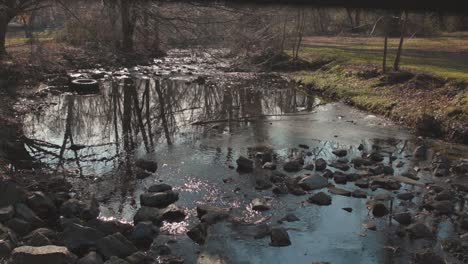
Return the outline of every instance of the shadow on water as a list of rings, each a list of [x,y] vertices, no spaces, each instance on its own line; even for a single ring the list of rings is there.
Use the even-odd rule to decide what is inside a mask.
[[[240,155],[255,156],[258,151],[273,151],[275,160],[280,164],[295,155],[310,152],[306,163],[320,157],[330,162],[337,158],[331,152],[338,147],[347,149],[349,158],[377,149],[385,158],[384,163],[390,163],[390,155],[406,164],[395,173],[411,168],[412,163],[408,158],[413,147],[411,134],[384,119],[354,109],[339,103],[324,103],[277,75],[236,73],[203,79],[186,76],[129,78],[124,76],[109,78],[102,82],[100,94],[85,96],[66,94],[50,98],[51,106],[41,113],[26,115],[23,122],[27,148],[33,157],[41,161],[44,166],[57,173],[70,172],[74,191],[81,195],[96,195],[101,204],[101,217],[131,221],[139,203],[138,197],[152,184],[162,181],[172,185],[181,195],[177,204],[187,209],[188,217],[182,223],[165,223],[158,239],[161,244],[175,238],[179,241],[173,253],[185,256],[187,263],[195,263],[200,250],[200,257],[221,255],[234,263],[307,263],[314,261],[329,261],[333,263],[404,263],[411,253],[412,244],[395,254],[388,252],[387,246],[401,242],[385,232],[389,221],[381,220],[378,225],[379,232],[364,230],[362,222],[370,217],[364,200],[334,195],[332,205],[327,207],[311,206],[304,202],[305,196],[274,196],[271,190],[259,191],[255,189],[257,179],[271,176],[271,171],[256,169],[251,173],[241,174],[231,168]],[[199,203],[233,208],[233,214],[238,221],[221,223],[213,226],[207,244],[200,249],[185,234],[189,225],[196,222],[195,208]],[[289,230],[293,246],[282,248],[269,247],[267,239],[253,240],[255,224],[265,222],[276,224],[286,213],[295,213],[301,221],[282,224]],[[158,161],[158,171],[144,179],[138,179],[134,162],[138,157]],[[272,210],[262,213],[252,210],[250,203],[252,199],[266,196],[272,198]],[[307,144],[310,148],[306,150],[298,148],[298,144]],[[353,207],[353,213],[344,212],[343,207]],[[357,189],[353,184],[349,183],[342,188]],[[364,150],[357,149],[362,144]]]

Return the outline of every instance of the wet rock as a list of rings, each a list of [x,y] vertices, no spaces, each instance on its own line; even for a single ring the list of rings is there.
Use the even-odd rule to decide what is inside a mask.
[[[116,232],[115,234],[104,237],[100,239],[96,242],[96,247],[98,251],[103,257],[107,259],[113,256],[118,256],[116,257],[124,258],[136,252],[137,251],[136,247],[121,234]]]
[[[174,204],[172,204],[167,207],[167,208],[161,210],[160,215],[161,213],[161,221],[174,222],[178,222],[183,221],[186,215],[185,210],[179,207]]]
[[[161,256],[158,258],[159,262],[157,263],[164,264],[184,264],[184,259],[182,257],[171,255],[167,255],[165,256]]]
[[[374,162],[381,162],[385,159],[384,158],[381,154],[377,152],[374,152],[370,154],[368,158]]]
[[[278,167],[277,166],[275,163],[271,162],[267,162],[265,163],[264,163],[262,167],[263,169],[274,170]]]
[[[130,264],[125,260],[115,256],[113,256],[111,257],[105,262],[103,263],[106,264]]]
[[[468,212],[465,212],[460,218],[459,223],[461,228],[465,230],[468,230]]]
[[[323,192],[318,192],[320,193],[317,193],[308,198],[308,202],[310,202],[310,203],[322,206],[330,205],[332,201],[332,197]]]
[[[412,200],[414,197],[414,195],[410,192],[405,192],[403,193],[398,193],[396,197],[401,200],[408,201]]]
[[[372,213],[374,216],[379,218],[385,216],[389,213],[389,211],[385,205],[381,203],[375,203],[372,209]]]
[[[343,210],[350,213],[354,210],[353,209],[349,207],[346,207],[341,209]]]
[[[402,213],[397,213],[393,215],[393,219],[399,223],[399,224],[404,225],[410,225],[412,221],[412,217],[410,213],[408,212],[400,212]]]
[[[28,222],[22,219],[16,218],[12,218],[5,223],[6,226],[20,235],[23,236],[27,234],[33,229],[32,225]]]
[[[439,154],[441,153],[436,153],[436,154],[432,162],[433,169],[434,168],[449,169],[450,165],[450,161],[448,157],[445,155]]]
[[[27,199],[26,203],[32,210],[42,216],[46,216],[51,214],[55,214],[56,208],[56,207],[53,201],[43,193],[41,192],[33,192]]]
[[[314,165],[312,164],[307,164],[303,166],[304,171],[305,170],[308,170],[313,171],[314,169]]]
[[[229,212],[230,210],[226,208],[221,208],[205,205],[199,205],[201,206],[197,206],[197,215],[200,220],[205,223],[209,224],[213,224],[226,219],[230,217]]]
[[[20,202],[25,201],[26,197],[26,193],[25,190],[16,183],[12,181],[8,181],[4,180],[0,182],[0,207],[3,207],[2,208],[6,206],[13,205]]]
[[[257,178],[259,179],[256,179],[255,189],[258,190],[263,190],[270,189],[272,187],[272,183],[267,180],[262,178]]]
[[[97,253],[93,251],[92,251],[80,259],[78,260],[76,264],[102,264],[104,263],[102,257]]]
[[[7,205],[9,206],[5,206],[1,208],[0,209],[0,222],[4,222],[12,218],[15,212],[14,209],[15,208],[11,205]]]
[[[333,174],[334,174],[331,170],[327,169],[325,169],[323,175],[322,173],[322,177],[327,178],[333,178]]]
[[[373,231],[377,230],[377,227],[375,221],[371,220],[367,220],[363,222],[362,226],[366,228],[366,229],[373,230]]]
[[[446,263],[444,259],[440,256],[435,253],[430,249],[424,249],[415,253],[414,260],[415,263],[418,264],[444,264]]]
[[[125,235],[131,232],[133,228],[133,225],[115,220],[114,220],[93,219],[87,222],[86,221],[86,226],[93,228],[100,231],[101,232],[105,235],[110,235],[116,233],[121,233]]]
[[[135,224],[142,222],[149,221],[156,225],[158,225],[162,222],[161,218],[162,218],[160,210],[156,208],[144,206],[141,206],[137,211],[134,217],[134,220]]]
[[[125,259],[128,263],[133,264],[150,264],[154,263],[154,261],[152,257],[148,254],[144,252],[138,251],[127,257]]]
[[[361,178],[361,175],[356,173],[351,173],[346,175],[346,180],[349,182],[354,182]]]
[[[88,204],[82,201],[72,198],[62,204],[60,208],[60,214],[67,218],[72,218],[76,217],[85,219],[86,220],[90,220],[96,218],[99,214],[99,205],[94,198]]]
[[[135,244],[139,246],[146,247],[150,245],[155,237],[159,234],[159,228],[158,228],[152,224],[154,223],[147,221],[149,222],[140,222],[135,226],[133,230],[129,236],[130,240],[134,242]]]
[[[379,175],[384,173],[384,169],[382,164],[378,164],[369,168],[369,172],[373,175]]]
[[[70,252],[69,252],[67,248],[58,246],[49,245],[49,246],[38,247],[24,246],[19,247],[14,249],[12,253],[12,260],[13,264],[67,264],[76,262],[77,257]]]
[[[379,177],[375,177],[373,180],[371,185],[374,186],[388,190],[397,190],[401,188],[401,184],[397,181],[390,178]]]
[[[357,198],[367,198],[367,193],[361,190],[357,189],[358,190],[354,190],[351,195],[352,197]]]
[[[147,206],[152,207],[163,208],[175,202],[179,199],[179,195],[177,192],[171,191],[164,191],[166,192],[150,193],[145,193],[140,195],[140,202],[142,206]]]
[[[157,171],[158,167],[157,162],[150,160],[141,159],[137,159],[135,162],[135,165],[138,167],[147,171],[153,172],[153,173]]]
[[[300,220],[296,215],[292,213],[289,213],[281,219],[281,221],[285,221],[290,222],[300,221]]]
[[[39,247],[39,246],[43,246],[52,245],[53,244],[48,237],[47,237],[43,234],[39,232],[37,232],[33,234],[29,236],[29,237],[26,241],[25,245]]]
[[[438,166],[434,169],[433,174],[436,177],[444,177],[448,176],[449,172],[448,168],[443,168],[439,166]]]
[[[287,162],[283,165],[283,169],[288,172],[297,172],[301,170],[302,170],[302,165],[299,161],[295,160]]]
[[[278,183],[280,184],[276,184],[275,186],[272,190],[273,193],[277,195],[281,195],[288,194],[289,190],[288,189],[284,183]]]
[[[284,182],[286,177],[287,177],[287,175],[283,173],[277,171],[273,171],[271,174],[270,179],[271,182],[276,183]]]
[[[315,166],[317,171],[321,171],[325,170],[327,166],[327,162],[322,158],[320,158],[315,161]]]
[[[253,200],[252,201],[252,209],[258,211],[265,211],[271,209],[271,205],[265,200],[267,199],[261,198],[257,198]]]
[[[416,147],[414,151],[413,152],[413,156],[414,158],[423,160],[426,159],[427,155],[428,149],[426,146],[422,145],[417,147]]]
[[[187,234],[189,237],[191,239],[198,244],[202,245],[205,244],[207,236],[208,236],[208,227],[206,224],[202,223],[200,223],[195,226],[188,231]]]
[[[439,201],[451,200],[453,199],[453,195],[450,191],[446,190],[443,191],[437,194],[434,198],[434,200]]]
[[[347,175],[341,172],[337,172],[339,171],[333,173],[333,178],[335,182],[335,183],[340,184],[346,184],[347,182]]]
[[[271,228],[268,224],[264,223],[260,224],[255,227],[255,233],[254,238],[257,239],[261,239],[270,235],[271,233]]]
[[[364,166],[368,166],[372,165],[372,162],[368,159],[367,159],[360,157],[356,157],[351,160],[351,163],[353,163],[354,167],[357,168]]]
[[[18,241],[17,242],[17,237],[14,231],[7,227],[0,224],[0,240],[9,241],[10,241],[12,245],[16,245]]]
[[[410,236],[411,237],[415,239],[426,238],[432,238],[433,236],[432,232],[431,231],[425,224],[421,223],[414,223],[407,227],[406,229]]]
[[[35,235],[39,234],[43,236],[44,236],[50,240],[56,240],[57,238],[57,232],[54,231],[48,228],[39,228],[32,231],[32,232],[23,238],[23,239],[28,240],[32,239]]]
[[[43,226],[44,224],[43,220],[38,217],[29,207],[22,203],[19,203],[15,205],[15,207],[16,217],[24,220],[32,225],[32,226],[37,227]]]
[[[454,211],[454,206],[452,202],[447,200],[442,200],[444,201],[438,201],[432,202],[426,205],[426,208],[434,210],[438,213],[440,214],[444,214],[448,215],[453,213]]]
[[[172,186],[169,185],[164,183],[160,183],[162,184],[157,184],[153,185],[148,188],[148,192],[155,192],[153,193],[162,192],[170,191],[172,190]]]
[[[351,196],[351,192],[347,190],[335,187],[329,187],[328,190],[331,193],[336,195],[349,196],[347,197]]]
[[[360,179],[356,181],[355,184],[357,186],[361,188],[368,188],[369,186],[369,181],[366,179]]]
[[[463,174],[467,174],[468,172],[468,163],[464,162],[466,163],[461,163],[456,165],[456,166],[453,167],[453,171],[454,173],[462,175]]]
[[[320,189],[325,187],[329,184],[327,179],[319,175],[314,175],[312,176],[307,176],[301,179],[298,183],[304,190],[313,190]]]
[[[170,255],[172,251],[171,250],[167,245],[157,245],[153,243],[150,249],[150,252],[155,255],[159,256],[164,255]]]
[[[1,240],[0,241],[0,259],[7,259],[9,257],[12,250],[12,246],[10,242],[9,241]]]
[[[285,228],[277,226],[271,228],[270,236],[271,242],[270,241],[270,246],[281,247],[292,245],[291,244],[290,238]]]
[[[381,168],[383,168],[383,173],[386,175],[393,175],[394,173],[394,169],[390,166],[385,166],[385,165]]]
[[[348,153],[346,149],[336,149],[332,151],[333,154],[339,157],[343,157],[347,155]]]
[[[348,164],[336,161],[333,161],[330,165],[330,166],[343,171],[347,171],[351,168],[350,167]]]
[[[104,237],[104,234],[97,230],[92,228],[76,224],[72,224],[67,226],[62,235],[62,240],[65,246],[73,252],[79,254],[83,254],[89,249],[95,246],[98,240]]]
[[[237,167],[239,171],[248,172],[249,172],[253,171],[254,167],[254,161],[245,157],[241,156],[236,160],[236,162],[238,167]]]
[[[141,168],[137,167],[134,172],[136,178],[141,180],[149,177],[152,175],[151,173]]]

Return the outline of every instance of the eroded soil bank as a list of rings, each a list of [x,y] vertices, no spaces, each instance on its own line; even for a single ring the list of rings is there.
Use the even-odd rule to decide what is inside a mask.
[[[202,52],[173,51],[163,60],[157,60],[148,66],[70,71],[70,78],[92,78],[100,80],[99,93],[83,95],[69,92],[66,85],[42,85],[27,97],[23,97],[14,106],[22,125],[21,146],[32,159],[22,164],[36,169],[21,169],[17,163],[11,162],[17,170],[6,171],[0,187],[1,255],[9,263],[76,263],[141,263],[412,263],[463,263],[467,261],[466,233],[468,228],[465,201],[467,197],[467,147],[414,136],[410,131],[384,118],[355,109],[338,102],[325,102],[279,74],[226,72],[230,63]]]

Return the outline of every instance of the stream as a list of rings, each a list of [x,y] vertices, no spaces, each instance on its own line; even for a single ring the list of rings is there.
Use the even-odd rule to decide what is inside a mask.
[[[253,157],[259,152],[271,151],[280,171],[289,176],[317,173],[313,171],[285,172],[280,165],[304,152],[306,164],[320,157],[330,163],[338,158],[331,152],[336,149],[346,149],[348,160],[376,149],[384,156],[383,164],[402,164],[393,167],[396,175],[430,164],[430,160],[418,163],[411,157],[419,140],[406,129],[384,118],[361,111],[339,102],[328,102],[290,81],[284,75],[272,73],[229,72],[225,61],[198,52],[173,51],[165,60],[157,60],[150,66],[109,70],[99,69],[76,71],[75,75],[99,78],[100,90],[98,94],[82,95],[63,93],[46,97],[41,111],[27,114],[23,118],[23,128],[30,154],[54,173],[65,174],[73,186],[73,195],[80,197],[95,196],[100,203],[101,218],[131,223],[140,203],[140,197],[151,185],[162,182],[173,186],[181,198],[175,203],[186,210],[187,216],[183,221],[174,223],[164,222],[155,244],[168,244],[173,253],[184,258],[187,263],[310,263],[323,261],[331,263],[408,263],[415,249],[426,246],[437,247],[438,241],[413,240],[396,236],[399,224],[386,217],[376,219],[377,231],[367,230],[362,224],[373,217],[366,205],[368,200],[331,194],[333,203],[329,206],[318,206],[307,202],[307,197],[318,190],[302,196],[274,194],[270,188],[263,190],[256,188],[259,179],[269,178],[276,171],[266,170],[257,165],[253,172],[244,173],[236,170],[238,156]],[[232,215],[239,221],[224,221],[211,226],[206,244],[199,247],[185,233],[197,222],[196,205],[211,205],[232,209]],[[288,230],[292,246],[274,247],[269,245],[269,237],[254,240],[255,228],[262,223],[279,224]],[[148,159],[158,162],[158,170],[142,180],[137,178],[133,162],[137,159]],[[394,194],[406,190],[417,192],[425,188],[405,184],[397,191],[362,189],[370,197],[384,193]],[[439,221],[439,239],[454,236],[454,227],[449,218]],[[252,199],[265,197],[271,201],[272,209],[261,212],[252,209]],[[402,203],[395,201],[394,211],[417,210],[418,196],[412,202]],[[467,153],[466,146],[438,143],[439,148],[460,154]],[[421,170],[417,173],[421,182],[434,182],[430,171]],[[289,222],[280,220],[289,213],[296,215],[299,221]],[[338,187],[350,190],[359,189],[352,181]],[[354,167],[345,173],[359,172]],[[351,213],[341,208],[353,208]]]

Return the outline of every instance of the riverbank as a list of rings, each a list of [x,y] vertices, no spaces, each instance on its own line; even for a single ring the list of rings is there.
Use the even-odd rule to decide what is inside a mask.
[[[444,139],[449,141],[468,144],[468,98],[467,83],[461,80],[444,78],[416,71],[390,72],[384,75],[377,66],[360,64],[346,63],[336,58],[331,62],[314,71],[297,71],[289,74],[292,79],[304,85],[302,86],[314,90],[323,96],[335,100],[340,100],[357,108],[387,117],[411,128],[419,135]]]

